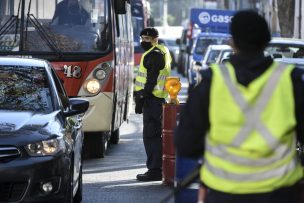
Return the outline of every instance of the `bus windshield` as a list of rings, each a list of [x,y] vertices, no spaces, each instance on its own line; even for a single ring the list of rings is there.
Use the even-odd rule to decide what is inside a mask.
[[[0,53],[14,52],[14,54],[25,53],[51,53],[63,54],[86,53],[99,53],[107,51],[111,44],[111,40],[109,16],[108,0],[0,0]]]

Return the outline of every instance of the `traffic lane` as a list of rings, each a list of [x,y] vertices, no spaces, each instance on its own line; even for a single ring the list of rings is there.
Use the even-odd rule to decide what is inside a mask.
[[[84,160],[83,177],[83,202],[87,203],[106,202],[115,202],[134,203],[139,202],[152,203],[159,202],[163,198],[171,191],[170,187],[163,185],[161,181],[147,182],[140,182],[135,179],[137,174],[146,172],[146,156],[142,139],[142,115],[134,114],[134,109],[133,112],[130,116],[129,122],[122,125],[120,130],[121,134],[121,138],[118,145],[111,145],[108,150],[104,159],[92,159]]]

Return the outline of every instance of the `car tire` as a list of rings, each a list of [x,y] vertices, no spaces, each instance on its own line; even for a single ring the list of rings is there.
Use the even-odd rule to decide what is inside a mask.
[[[112,144],[118,144],[119,142],[120,137],[120,133],[119,128],[117,130],[113,131],[111,135],[110,142]]]

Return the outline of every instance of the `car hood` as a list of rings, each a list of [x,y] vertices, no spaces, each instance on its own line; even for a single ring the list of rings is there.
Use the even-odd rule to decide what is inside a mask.
[[[0,111],[0,144],[14,144],[20,143],[18,144],[27,143],[29,140],[34,141],[38,141],[48,139],[52,136],[56,136],[61,129],[60,124],[57,118],[59,111],[55,111],[51,113],[47,114],[42,114],[31,112],[20,112],[4,111]]]

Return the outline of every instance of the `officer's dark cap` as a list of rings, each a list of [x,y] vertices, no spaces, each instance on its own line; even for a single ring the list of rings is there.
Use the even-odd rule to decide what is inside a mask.
[[[144,35],[154,37],[158,37],[159,35],[159,33],[157,29],[152,27],[147,27],[145,28],[141,31],[140,36]]]
[[[235,46],[242,51],[258,51],[263,50],[268,43],[271,39],[270,31],[269,30],[268,25],[265,19],[256,12],[252,10],[243,10],[236,13],[233,18],[230,26],[230,30]]]

